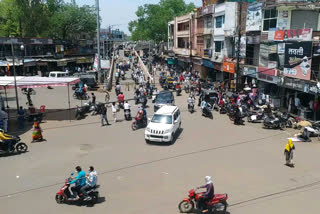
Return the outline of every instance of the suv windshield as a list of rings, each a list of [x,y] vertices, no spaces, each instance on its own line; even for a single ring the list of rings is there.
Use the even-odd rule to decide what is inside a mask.
[[[171,93],[160,93],[156,98],[156,103],[171,103]]]
[[[158,114],[154,115],[151,122],[154,123],[168,124],[172,124],[172,116],[170,115],[156,115]]]

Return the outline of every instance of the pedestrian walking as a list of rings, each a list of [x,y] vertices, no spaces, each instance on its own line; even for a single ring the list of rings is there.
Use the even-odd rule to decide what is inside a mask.
[[[112,113],[115,124],[117,120],[117,117],[116,119],[118,108],[115,102],[113,102],[112,105]]]
[[[107,125],[112,125],[108,122],[107,115],[107,109],[105,105],[103,105],[101,113],[101,126],[104,126],[104,121],[106,121]]]
[[[92,104],[95,105],[96,101],[96,97],[94,93],[91,93],[92,97]]]
[[[289,139],[287,144],[286,144],[284,152],[286,163],[286,165],[290,167],[294,167],[293,158],[293,150],[295,150],[295,147],[293,143],[292,144],[292,139]]]
[[[23,129],[24,127],[25,116],[25,112],[22,106],[21,105],[18,111],[18,119],[17,117],[18,121],[18,127],[19,129]]]
[[[32,142],[39,142],[45,140],[43,139],[42,130],[40,126],[39,122],[35,121],[37,122],[34,122],[34,127],[32,135]]]

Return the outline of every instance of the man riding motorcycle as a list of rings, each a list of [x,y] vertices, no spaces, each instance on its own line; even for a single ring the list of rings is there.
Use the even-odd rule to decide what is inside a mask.
[[[9,152],[13,150],[13,145],[12,147],[13,142],[12,142],[13,140],[11,136],[4,133],[5,132],[0,132],[0,139],[2,142],[0,143],[5,144],[7,144],[7,152]]]
[[[89,197],[87,191],[91,189],[95,188],[95,187],[97,183],[97,172],[95,171],[93,166],[90,166],[88,171],[88,175],[86,176],[87,180],[86,181],[86,185],[83,186],[80,191],[81,191],[81,192],[85,198],[83,199],[86,200],[91,200],[91,199],[90,195]]]
[[[188,98],[188,102],[187,100],[188,104],[188,108],[189,110],[190,106],[193,106],[194,108],[194,104],[195,100],[193,96],[191,94]]]
[[[72,193],[73,191],[73,196],[77,198],[75,199],[79,199],[79,195],[81,191],[81,189],[86,183],[86,175],[84,171],[83,172],[80,166],[78,166],[75,168],[78,175],[70,182],[68,183],[72,184],[75,183],[75,187],[74,185],[71,189]]]
[[[210,113],[209,107],[209,103],[204,99],[201,103],[202,114],[206,116]]]
[[[146,120],[146,111],[141,107],[140,107],[137,113],[137,116],[135,118],[138,125],[144,124],[143,123],[143,121]]]
[[[198,189],[202,188],[206,188],[206,192],[202,194],[202,196],[199,200],[198,208],[199,207],[202,211],[203,212],[207,211],[203,209],[208,208],[206,207],[205,202],[213,198],[214,196],[214,186],[212,181],[211,176],[206,176],[205,179],[206,184],[202,186],[196,188]]]

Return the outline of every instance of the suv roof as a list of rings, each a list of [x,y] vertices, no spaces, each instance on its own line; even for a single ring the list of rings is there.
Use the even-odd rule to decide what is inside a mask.
[[[154,114],[169,115],[173,114],[173,112],[179,107],[175,106],[163,106]]]

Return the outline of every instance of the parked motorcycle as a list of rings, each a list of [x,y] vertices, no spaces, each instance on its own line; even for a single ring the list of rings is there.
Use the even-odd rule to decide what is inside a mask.
[[[8,151],[8,144],[5,142],[1,142],[0,145],[0,154],[4,154],[13,153],[15,151],[17,151],[19,153],[23,153],[27,151],[28,150],[28,146],[24,143],[19,141],[21,140],[20,137],[16,136],[12,136],[7,134],[3,134],[7,137],[11,139],[12,143],[12,150]],[[1,132],[3,133],[4,131],[0,129],[0,133]]]
[[[264,121],[265,116],[266,117],[263,111],[259,112],[255,112],[248,115],[247,120],[249,122],[255,123],[256,122],[260,122]]]
[[[73,174],[74,176],[73,172],[69,178],[65,180],[65,183],[56,194],[55,199],[58,204],[66,203],[75,202],[79,203],[80,205],[84,204],[93,205],[97,203],[99,198],[99,193],[97,190],[98,186],[95,186],[95,187],[88,190],[87,191],[88,196],[92,197],[90,198],[92,199],[84,201],[84,197],[85,198],[81,192],[79,195],[79,199],[77,200],[74,198],[73,198],[71,193],[69,189],[70,185],[70,183],[73,179]]]
[[[221,212],[226,213],[227,208],[228,204],[227,202],[228,196],[227,194],[215,194],[214,197],[210,200],[205,202],[205,207],[202,207],[199,203],[203,193],[196,193],[196,192],[195,188],[189,191],[189,193],[188,198],[183,199],[179,204],[178,207],[180,212],[183,213],[189,213],[193,211],[194,209],[198,209],[203,210],[208,209],[209,213]]]
[[[291,121],[289,120],[289,116],[286,114],[283,114],[279,115],[270,115],[265,118],[263,123],[265,128],[271,128],[276,129],[280,128],[281,129],[285,129],[287,127],[292,127],[292,123],[290,126]]]
[[[212,113],[213,107],[208,103],[207,102],[207,107],[203,109],[202,107],[201,111],[202,109],[202,116],[207,117],[211,119],[213,119],[213,114]]]
[[[82,106],[77,106],[76,109],[76,114],[75,116],[77,120],[82,119],[80,118],[84,118],[85,114],[89,112],[90,110],[91,103],[89,102],[90,103],[86,103]]]
[[[147,125],[147,119],[145,118],[140,121],[135,118],[135,121],[133,121],[132,126],[132,130],[134,131],[141,128],[145,128]]]
[[[94,115],[100,115],[102,112],[104,105],[104,103],[97,103],[96,105],[92,105],[90,108],[91,113],[92,112],[91,114]]]
[[[75,99],[84,100],[88,100],[90,98],[88,94],[83,92],[75,91],[73,95],[73,96]]]

